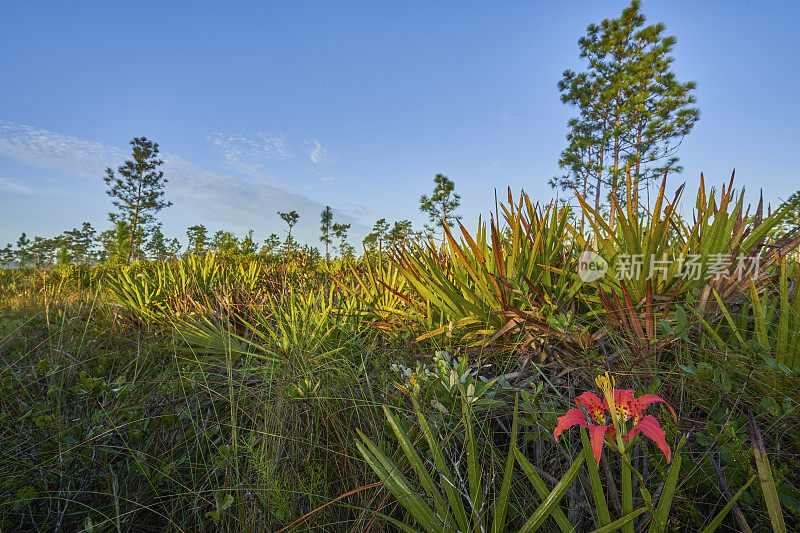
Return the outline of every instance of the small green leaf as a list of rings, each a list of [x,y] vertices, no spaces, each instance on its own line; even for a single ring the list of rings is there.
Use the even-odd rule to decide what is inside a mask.
[[[15,500],[13,506],[14,510],[19,510],[23,508],[29,504],[33,500],[37,497],[37,491],[31,486],[25,486],[18,490],[15,496]]]
[[[764,396],[761,401],[761,406],[775,416],[781,416],[781,408],[773,397],[769,396]]]

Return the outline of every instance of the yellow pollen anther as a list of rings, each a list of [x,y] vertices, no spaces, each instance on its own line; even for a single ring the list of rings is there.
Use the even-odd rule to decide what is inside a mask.
[[[614,401],[614,390],[616,385],[614,377],[605,372],[605,374],[597,377],[595,381],[597,385],[603,393],[607,403],[612,420],[617,427],[617,422],[620,417]]]
[[[616,385],[613,376],[610,376],[608,372],[605,372],[605,375],[597,376],[595,381],[598,387],[606,394],[610,393],[614,389]]]

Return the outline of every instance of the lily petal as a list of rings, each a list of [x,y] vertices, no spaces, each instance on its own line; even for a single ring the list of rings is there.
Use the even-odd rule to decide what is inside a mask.
[[[585,407],[588,413],[598,422],[604,423],[604,403],[598,396],[591,392],[587,391],[575,398],[576,405],[580,408],[581,406]]]
[[[628,420],[634,416],[634,395],[635,391],[628,389],[613,389],[615,408],[616,406],[617,415],[623,420]],[[608,402],[604,398],[603,402],[603,406],[605,409],[609,409]]]
[[[670,404],[662,398],[653,394],[646,394],[634,399],[634,408],[638,416],[640,416],[645,408],[652,403],[662,403],[666,405],[672,414],[673,418],[677,421],[676,413]]]
[[[586,407],[587,409],[602,408],[603,403],[599,397],[595,394],[589,391],[586,391],[580,395],[575,398],[575,402],[579,407],[582,405]]]
[[[578,425],[585,428],[589,428],[589,424],[583,412],[578,409],[573,408],[568,410],[566,414],[558,418],[558,424],[554,432],[554,437],[557,441],[562,432],[570,428],[575,425]]]
[[[590,443],[592,448],[594,457],[598,465],[601,457],[604,440],[607,430],[613,426],[607,425],[603,426],[599,425],[589,425],[589,431]]]
[[[626,442],[638,433],[642,433],[654,442],[664,454],[669,463],[671,460],[671,450],[666,441],[666,433],[660,426],[656,418],[651,415],[646,415],[639,423],[634,426],[628,434],[623,437]]]

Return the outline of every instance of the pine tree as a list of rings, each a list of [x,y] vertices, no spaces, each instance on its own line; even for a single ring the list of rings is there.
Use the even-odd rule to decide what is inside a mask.
[[[242,254],[249,255],[253,255],[259,250],[253,238],[254,232],[251,228],[245,237],[240,241],[238,249]]]
[[[15,258],[15,253],[11,244],[12,243],[7,243],[6,247],[0,248],[0,266],[5,266],[9,265],[14,262]]]
[[[164,193],[163,189],[167,181],[163,176],[163,172],[157,169],[164,163],[158,157],[159,149],[158,144],[143,137],[132,139],[132,158],[118,167],[116,175],[112,168],[107,168],[104,180],[109,187],[106,193],[114,199],[113,203],[118,212],[109,214],[110,221],[115,222],[120,219],[125,220],[131,229],[130,238],[130,249],[127,261],[131,261],[134,253],[142,243],[135,240],[138,234],[146,236],[148,226],[153,222],[155,213],[173,204],[162,199]],[[145,231],[138,230],[145,227]]]
[[[339,241],[339,250],[341,257],[346,257],[352,255],[352,247],[347,242],[347,235],[350,228],[351,224],[334,223],[332,227],[333,234]]]
[[[280,237],[276,234],[272,232],[268,238],[264,240],[260,253],[264,255],[273,255],[280,245]]]
[[[284,252],[287,256],[294,250],[295,244],[291,234],[293,226],[297,223],[299,219],[299,214],[293,210],[289,212],[278,212],[278,214],[283,221],[287,223],[288,227],[288,232],[287,237],[285,243],[285,247]]]
[[[420,198],[420,211],[428,215],[431,225],[424,226],[429,233],[433,233],[438,225],[442,228],[444,240],[444,229],[445,225],[450,226],[456,220],[462,218],[453,212],[460,206],[460,195],[455,193],[455,183],[443,174],[437,174],[434,179],[434,187],[433,194],[429,197],[423,194]]]
[[[387,239],[392,247],[400,243],[403,243],[413,232],[411,222],[407,220],[395,221],[391,230],[387,234]]]
[[[16,260],[20,268],[27,266],[33,258],[30,251],[30,241],[24,231],[16,242]]]
[[[198,255],[205,253],[209,244],[207,233],[207,228],[203,225],[194,225],[186,229],[186,233],[188,238],[188,244],[187,253]]]
[[[61,266],[72,264],[74,258],[70,251],[70,247],[66,243],[62,243],[59,247],[56,256],[56,265]]]
[[[80,228],[74,228],[63,233],[63,237],[65,240],[65,245],[69,247],[73,261],[79,264],[87,264],[92,262],[94,258],[94,248],[96,240],[96,231],[89,222],[84,222]]]
[[[171,259],[176,259],[179,255],[182,247],[178,238],[173,238],[167,245],[167,256]]]
[[[219,230],[214,235],[210,244],[211,249],[224,253],[233,252],[239,248],[239,241],[233,233],[227,231]]]
[[[101,255],[101,260],[113,264],[125,263],[130,256],[131,252],[132,241],[131,237],[132,233],[129,224],[126,220],[117,218],[113,228],[102,232],[100,238],[103,248]]]
[[[315,247],[308,245],[303,245],[302,251],[304,255],[307,260],[313,263],[319,261],[321,257],[320,251]]]
[[[299,214],[293,210],[289,212],[277,212],[282,220],[287,223],[288,227],[288,235],[291,239],[291,233],[293,226],[297,223],[299,219]]]
[[[52,239],[53,244],[55,249],[55,253],[54,257],[56,265],[61,266],[72,264],[78,261],[75,252],[75,244],[73,231],[65,231],[60,235]]]
[[[59,250],[61,248],[60,239],[56,238],[47,238],[36,235],[29,245],[29,251],[34,261],[34,265],[38,268],[42,268],[51,265],[54,261]]]
[[[161,229],[161,225],[159,223],[154,229],[148,242],[145,247],[151,259],[157,261],[164,261],[168,256],[168,251],[166,239]]]
[[[681,171],[676,154],[677,148],[699,118],[699,110],[693,107],[695,82],[679,83],[670,69],[673,59],[670,55],[676,41],[675,36],[664,36],[664,24],[644,26],[646,18],[640,11],[640,1],[634,0],[617,19],[609,19],[588,26],[586,35],[579,40],[580,56],[588,63],[586,72],[565,71],[558,85],[562,101],[579,109],[579,116],[569,121],[568,145],[559,159],[559,165],[567,173],[552,180],[550,185],[572,191],[577,190],[584,196],[593,192],[595,196],[595,208],[600,209],[602,190],[621,200],[623,196],[621,184],[626,171],[630,171],[634,182],[633,199],[638,203],[639,184],[646,184],[658,176]]]
[[[377,250],[380,242],[386,240],[387,233],[390,227],[384,218],[377,220],[372,229],[372,232],[367,235],[364,240],[363,243],[366,249],[370,253],[375,253]]]
[[[83,222],[81,227],[76,233],[74,240],[75,252],[78,262],[85,264],[91,263],[94,259],[95,255],[95,251],[96,237],[97,233],[91,223],[87,222]]]
[[[326,261],[329,260],[329,246],[332,242],[331,235],[331,230],[333,222],[333,213],[330,206],[326,206],[324,210],[321,213],[321,230],[322,234],[320,237],[320,241],[325,244],[325,255]]]

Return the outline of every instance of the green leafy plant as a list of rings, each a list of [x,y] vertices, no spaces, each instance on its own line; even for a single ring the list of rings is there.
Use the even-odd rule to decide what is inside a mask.
[[[365,435],[359,431],[360,440],[355,443],[363,457],[389,490],[420,526],[430,532],[487,530],[497,532],[506,531],[509,511],[509,499],[517,454],[516,441],[518,424],[515,408],[510,442],[500,487],[492,501],[485,500],[484,479],[485,465],[481,464],[478,448],[476,429],[468,402],[464,397],[462,422],[465,436],[463,453],[466,457],[466,484],[462,484],[463,479],[458,465],[448,466],[441,438],[421,411],[416,399],[413,400],[415,413],[430,453],[434,471],[431,473],[398,419],[388,408],[384,407],[384,413],[390,426],[427,497],[421,497],[397,464],[393,462]],[[536,531],[551,514],[558,523],[566,519],[557,504],[574,480],[583,461],[582,451],[554,489],[550,491],[519,531]],[[395,525],[405,531],[415,531],[407,525],[387,517]]]

